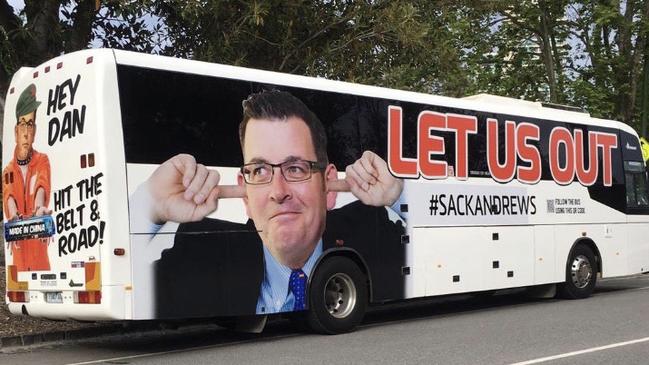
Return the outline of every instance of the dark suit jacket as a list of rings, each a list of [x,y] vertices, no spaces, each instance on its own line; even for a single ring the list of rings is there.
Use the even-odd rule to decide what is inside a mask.
[[[181,224],[175,236],[174,246],[162,253],[161,259],[156,262],[156,310],[158,318],[174,318],[207,317],[255,314],[261,283],[264,277],[264,263],[262,243],[253,223],[241,224],[207,218],[199,222]],[[405,227],[389,220],[386,209],[367,206],[358,201],[327,213],[326,229],[323,235],[323,254],[340,247],[350,248],[358,252],[367,265],[372,283],[372,297],[374,301],[403,299],[404,281],[401,272],[406,251],[400,240]]]

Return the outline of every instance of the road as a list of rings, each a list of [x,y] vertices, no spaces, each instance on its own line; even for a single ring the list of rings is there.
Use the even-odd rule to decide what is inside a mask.
[[[286,320],[271,321],[262,335],[235,334],[215,326],[204,326],[154,335],[134,335],[18,349],[4,349],[0,355],[0,364],[209,364],[232,363],[259,364],[337,363],[476,364],[649,364],[649,274],[634,277],[601,281],[592,297],[584,300],[530,299],[518,293],[501,294],[490,297],[455,296],[387,306],[372,311],[358,330],[350,334],[326,336],[300,332]]]

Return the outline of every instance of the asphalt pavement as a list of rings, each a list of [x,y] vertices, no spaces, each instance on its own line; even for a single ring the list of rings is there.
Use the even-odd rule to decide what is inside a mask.
[[[347,363],[465,364],[649,364],[649,274],[632,277],[600,281],[593,296],[583,300],[529,299],[519,291],[498,294],[492,297],[456,296],[389,305],[372,310],[357,331],[345,335],[325,336],[302,332],[284,320],[272,321],[261,335],[236,334],[214,325],[203,325],[153,333],[138,333],[25,347],[6,348],[0,351],[0,364],[200,364],[241,363],[250,364]]]

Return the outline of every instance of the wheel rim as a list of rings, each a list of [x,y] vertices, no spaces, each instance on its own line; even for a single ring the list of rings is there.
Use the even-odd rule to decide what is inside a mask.
[[[329,278],[325,287],[325,303],[327,311],[335,318],[345,318],[352,312],[355,306],[357,294],[355,285],[352,280],[347,274],[341,273],[336,273]]]
[[[580,255],[575,257],[572,263],[571,269],[571,273],[572,281],[575,286],[580,289],[584,288],[589,285],[593,276],[593,270],[590,262],[587,257]]]

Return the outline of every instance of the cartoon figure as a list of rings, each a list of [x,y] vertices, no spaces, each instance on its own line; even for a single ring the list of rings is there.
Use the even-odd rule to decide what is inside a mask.
[[[31,83],[20,95],[16,104],[15,147],[13,158],[3,170],[3,207],[8,222],[52,214],[48,208],[50,192],[50,165],[47,155],[36,151],[33,147],[36,131],[36,111],[41,103],[36,100],[36,86]],[[47,253],[47,244],[50,239],[34,238],[10,242],[13,259],[13,265],[17,266],[18,271],[50,270],[50,265]]]

